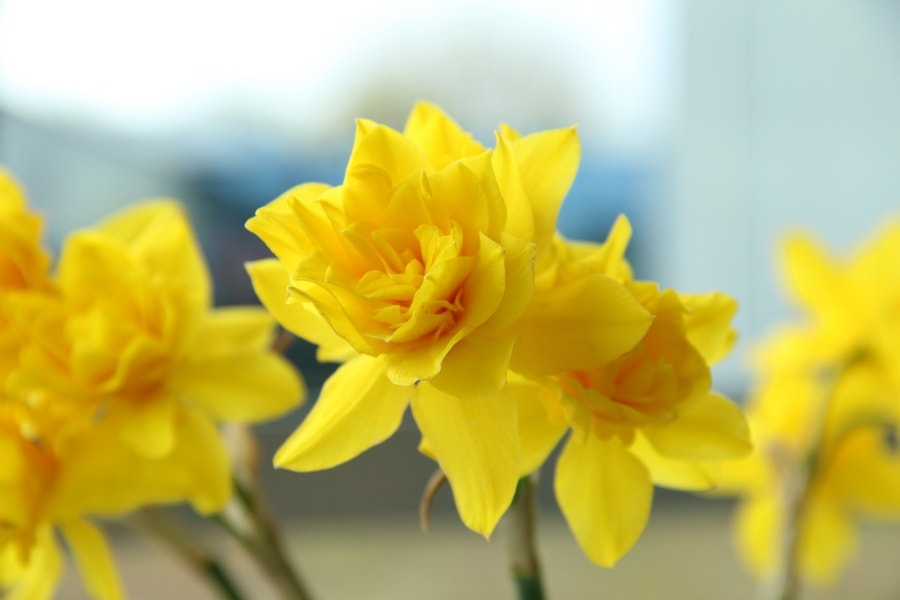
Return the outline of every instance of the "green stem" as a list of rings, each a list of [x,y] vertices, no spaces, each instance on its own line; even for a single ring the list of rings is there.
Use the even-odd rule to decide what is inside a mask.
[[[203,570],[206,578],[212,586],[216,588],[223,599],[232,600],[243,600],[243,596],[239,592],[222,565],[216,561],[207,561],[203,566]]]
[[[544,600],[545,596],[542,583],[540,566],[536,550],[536,521],[537,517],[536,494],[536,474],[520,479],[511,505],[501,521],[505,539],[510,568],[519,600]]]
[[[236,521],[229,518],[227,511],[215,517],[215,521],[219,524],[239,543],[266,574],[285,600],[308,600],[312,597],[293,565],[288,561],[282,540],[265,508],[259,493],[247,488],[236,478],[234,484],[236,502],[232,506],[241,513]]]
[[[206,580],[209,585],[218,592],[219,596],[225,600],[245,600],[243,596],[229,574],[226,568],[193,538],[185,534],[183,530],[172,522],[171,518],[160,508],[146,508],[136,514],[134,521],[142,531],[155,537],[178,555],[197,573]]]

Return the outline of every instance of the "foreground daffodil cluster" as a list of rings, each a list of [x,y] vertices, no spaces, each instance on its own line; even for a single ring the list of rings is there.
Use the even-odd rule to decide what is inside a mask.
[[[787,240],[782,259],[790,292],[805,314],[800,324],[780,328],[758,349],[756,365],[758,386],[747,409],[757,451],[748,460],[723,466],[723,485],[745,497],[738,514],[737,527],[742,553],[753,570],[763,577],[790,579],[796,576],[820,585],[833,582],[856,546],[856,521],[861,516],[900,519],[900,451],[896,440],[900,419],[900,224],[894,222],[850,260],[834,259],[812,238],[797,235]]]
[[[575,129],[552,130],[525,136],[501,125],[493,150],[482,147],[435,106],[421,103],[414,108],[403,132],[361,119],[343,183],[337,187],[307,182],[260,209],[247,225],[277,257],[248,265],[258,296],[284,327],[319,346],[319,359],[343,363],[326,383],[310,415],[276,454],[276,465],[299,471],[323,469],[345,462],[395,433],[408,406],[423,436],[422,450],[436,460],[450,482],[461,518],[472,529],[488,536],[512,501],[518,480],[538,469],[561,439],[568,435],[556,472],[556,496],[573,531],[592,561],[610,566],[632,546],[647,522],[653,483],[686,489],[707,489],[714,483],[706,464],[748,452],[748,434],[741,413],[727,400],[710,392],[709,364],[727,353],[735,337],[729,323],[737,305],[721,293],[690,297],[633,278],[623,255],[631,232],[627,220],[620,219],[605,244],[572,243],[556,233],[557,213],[577,171],[581,151]]]
[[[40,245],[41,219],[28,211],[20,189],[6,172],[0,172],[0,589],[6,598],[38,600],[52,596],[62,565],[56,535],[60,534],[76,561],[90,595],[99,598],[122,597],[109,550],[93,518],[125,514],[150,504],[188,502],[203,514],[221,510],[231,495],[231,465],[217,426],[223,422],[246,423],[274,417],[295,406],[303,396],[302,382],[289,364],[269,349],[275,324],[262,308],[212,308],[209,274],[182,208],[172,201],[152,201],[119,213],[92,228],[72,233],[66,240],[54,271],[49,270],[50,258]]]

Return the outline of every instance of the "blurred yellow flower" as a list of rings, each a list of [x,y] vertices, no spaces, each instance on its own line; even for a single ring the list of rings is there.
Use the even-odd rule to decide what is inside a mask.
[[[792,236],[786,244],[783,259],[789,289],[805,311],[804,323],[779,329],[759,346],[756,357],[757,386],[747,411],[757,451],[744,461],[721,465],[723,490],[744,496],[736,521],[742,555],[753,571],[776,582],[797,573],[803,579],[823,586],[832,583],[856,548],[856,522],[861,516],[900,519],[900,453],[897,448],[896,433],[900,418],[898,377],[900,350],[900,226],[893,224],[849,262],[834,260],[806,237]]]
[[[519,403],[519,425],[524,448],[522,474],[535,471],[566,432],[571,431],[556,467],[555,492],[563,513],[583,550],[596,564],[611,566],[637,541],[649,516],[653,484],[698,491],[715,485],[705,463],[746,454],[750,448],[747,426],[738,408],[726,399],[711,392],[710,364],[727,353],[735,338],[729,322],[737,307],[733,300],[719,293],[691,297],[660,289],[654,283],[634,281],[623,255],[631,233],[627,220],[621,216],[604,245],[556,241],[558,268],[550,280],[601,276],[623,282],[624,287],[654,318],[636,346],[617,357],[607,357],[604,364],[564,369],[537,380],[524,378],[511,385]]]
[[[177,424],[185,410],[197,411],[213,421],[248,423],[275,417],[294,407],[302,399],[302,383],[288,362],[268,348],[274,336],[274,322],[263,309],[248,307],[212,308],[209,275],[181,206],[169,201],[153,201],[120,212],[94,228],[71,234],[64,243],[56,274],[60,298],[33,298],[17,307],[17,318],[32,323],[29,342],[23,349],[16,379],[18,389],[40,388],[52,391],[76,410],[92,414],[101,409],[105,418],[118,424],[120,438],[136,452],[149,457],[164,457],[177,443]]]
[[[501,127],[495,151],[483,148],[436,107],[422,102],[413,109],[403,133],[360,119],[343,184],[335,187],[311,183],[294,188],[259,210],[246,226],[265,241],[277,258],[248,265],[258,296],[284,327],[319,346],[319,359],[345,362],[327,382],[311,414],[275,457],[277,465],[300,471],[325,468],[347,461],[395,432],[408,403],[433,455],[449,478],[461,517],[470,528],[488,535],[513,498],[521,462],[516,402],[504,389],[512,360],[525,372],[558,353],[560,362],[592,363],[621,354],[634,344],[649,324],[649,315],[625,292],[606,297],[615,282],[582,282],[559,290],[569,301],[556,303],[548,293],[534,299],[535,265],[550,261],[558,210],[576,173],[580,151],[575,129],[550,130],[523,137],[508,127]]]
[[[0,391],[0,582],[11,598],[40,599],[52,596],[61,567],[54,531],[59,531],[77,562],[89,592],[100,599],[121,597],[109,550],[90,517],[120,515],[151,504],[189,502],[203,514],[221,510],[231,495],[231,465],[216,424],[222,422],[249,423],[283,414],[302,400],[303,383],[290,364],[270,349],[275,323],[262,307],[212,308],[207,270],[182,208],[172,201],[152,201],[118,213],[96,227],[69,235],[52,279],[35,277],[34,289],[3,295],[2,315],[16,330],[0,372],[8,373],[6,389]],[[46,268],[45,259],[32,262]]]

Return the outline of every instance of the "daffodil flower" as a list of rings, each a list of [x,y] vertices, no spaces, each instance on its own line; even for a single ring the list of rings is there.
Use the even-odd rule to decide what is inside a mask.
[[[70,234],[63,246],[56,274],[59,298],[36,299],[17,308],[20,320],[33,323],[30,342],[23,348],[17,381],[19,389],[45,388],[87,413],[102,411],[105,419],[118,423],[120,439],[135,451],[148,457],[163,457],[179,442],[177,424],[186,411],[197,411],[212,422],[255,422],[274,417],[294,407],[302,397],[302,383],[288,362],[268,348],[274,336],[274,323],[263,309],[251,307],[212,308],[209,275],[182,209],[172,201],[153,201],[120,212],[94,228]]]
[[[275,323],[262,307],[212,308],[207,270],[182,208],[172,201],[152,201],[118,213],[97,226],[68,236],[54,274],[43,272],[48,262],[34,249],[32,226],[17,232],[29,235],[23,244],[4,235],[0,264],[16,267],[5,271],[3,283],[19,291],[1,296],[0,316],[14,325],[9,353],[0,354],[5,386],[0,392],[0,585],[8,589],[8,597],[38,600],[52,596],[62,566],[55,535],[59,532],[77,562],[89,593],[104,600],[122,597],[110,553],[92,518],[122,515],[151,504],[189,502],[204,515],[221,510],[231,495],[231,465],[218,429],[219,422],[251,423],[283,414],[303,399],[302,381],[288,362],[270,349]],[[21,209],[20,201],[6,193],[3,206]]]
[[[319,346],[319,359],[344,362],[326,383],[312,413],[275,456],[276,465],[300,471],[328,468],[348,460],[394,434],[408,405],[452,487],[462,520],[475,531],[488,535],[513,498],[521,460],[516,401],[505,389],[510,364],[541,365],[540,354],[591,363],[626,352],[644,332],[650,316],[626,293],[606,297],[614,282],[582,282],[559,292],[583,302],[546,306],[534,304],[535,266],[549,260],[558,210],[576,172],[580,149],[574,129],[552,130],[524,136],[502,126],[495,150],[486,150],[436,107],[422,102],[415,107],[403,132],[360,119],[343,183],[336,187],[313,183],[301,184],[259,210],[246,226],[267,244],[277,258],[248,265],[257,295],[284,327]],[[551,346],[522,345],[521,340],[535,341],[531,333],[546,329],[555,331]]]
[[[900,227],[893,223],[849,260],[834,258],[808,236],[792,235],[785,245],[782,263],[790,293],[804,311],[799,324],[780,327],[758,346],[755,356],[757,383],[747,409],[756,448],[752,456],[737,463],[726,462],[720,468],[721,491],[743,496],[737,516],[737,534],[743,558],[755,574],[773,583],[773,594],[790,598],[792,582],[798,579],[823,586],[833,583],[856,548],[856,522],[862,517],[900,519],[900,461],[895,434],[900,421],[898,373],[900,310]]]
[[[631,280],[631,269],[623,257],[631,230],[624,216],[617,221],[605,245],[557,241],[558,264],[550,281],[599,277],[619,281],[654,318],[636,345],[620,356],[608,357],[600,364],[576,365],[539,378],[520,378],[510,386],[518,400],[520,437],[525,448],[521,473],[531,473],[543,463],[554,446],[569,432],[555,469],[555,491],[560,507],[582,549],[597,565],[613,566],[638,539],[649,517],[653,484],[688,490],[710,489],[715,483],[705,463],[746,454],[750,448],[747,427],[739,409],[728,400],[711,392],[709,365],[727,352],[735,337],[729,321],[736,308],[734,301],[720,293],[689,297],[670,290],[659,290],[656,284]]]

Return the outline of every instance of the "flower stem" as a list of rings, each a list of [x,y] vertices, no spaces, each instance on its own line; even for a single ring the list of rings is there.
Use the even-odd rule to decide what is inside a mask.
[[[801,583],[798,571],[799,545],[802,524],[807,505],[811,482],[819,470],[822,457],[826,425],[839,378],[856,358],[851,358],[845,366],[834,369],[823,369],[818,375],[822,391],[817,407],[809,421],[809,446],[805,456],[796,456],[791,452],[775,448],[770,449],[772,461],[780,475],[782,513],[784,519],[778,553],[780,558],[774,577],[765,585],[761,587],[757,596],[757,600],[798,600],[800,593]]]
[[[144,533],[150,534],[176,553],[197,573],[206,580],[209,585],[218,592],[219,596],[225,600],[243,600],[244,598],[225,567],[194,539],[173,523],[171,519],[161,508],[145,508],[135,515],[134,521]]]
[[[283,542],[266,509],[258,490],[249,489],[238,478],[234,479],[235,499],[226,511],[217,516],[215,520],[239,543],[266,574],[285,600],[310,600],[311,596],[299,574],[287,558]]]
[[[520,479],[511,505],[501,521],[511,570],[519,600],[541,600],[545,598],[536,548],[536,520],[537,516],[536,497],[536,488],[537,478],[536,474]]]
[[[784,523],[779,554],[782,558],[774,577],[764,586],[759,591],[758,600],[798,600],[800,591],[800,583],[797,571],[798,547],[800,532],[800,526],[805,508],[807,487],[809,478],[807,473],[798,471],[787,481],[783,483]]]

